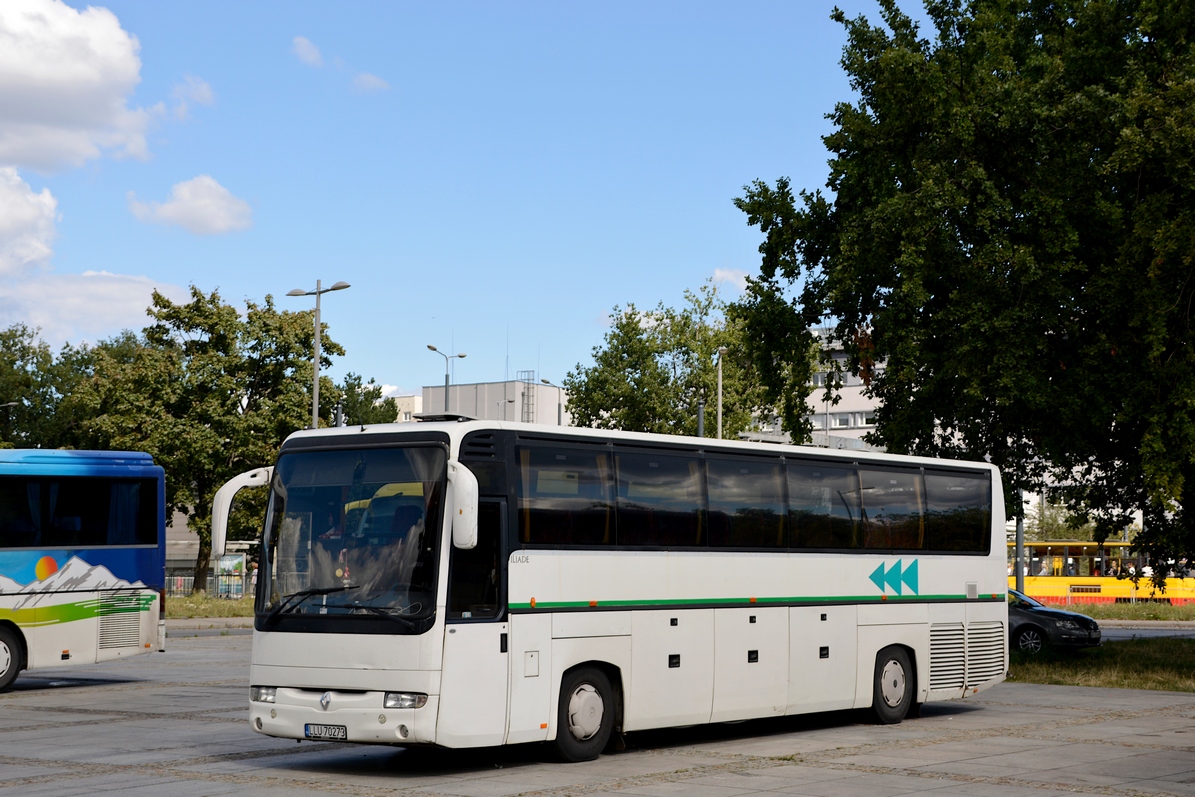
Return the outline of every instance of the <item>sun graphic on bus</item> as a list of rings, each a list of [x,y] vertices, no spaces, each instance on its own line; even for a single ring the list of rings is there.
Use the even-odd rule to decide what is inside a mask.
[[[37,580],[42,581],[54,574],[58,571],[58,565],[55,559],[49,556],[44,556],[38,560],[35,566],[35,573]]]

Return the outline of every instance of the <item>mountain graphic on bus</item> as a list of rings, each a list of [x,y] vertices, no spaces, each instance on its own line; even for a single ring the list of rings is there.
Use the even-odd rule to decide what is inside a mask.
[[[142,581],[131,582],[117,577],[102,565],[94,566],[77,557],[71,557],[61,568],[44,579],[34,581],[24,585],[5,577],[0,577],[0,593],[8,595],[22,595],[27,597],[17,603],[14,608],[22,608],[40,603],[42,598],[50,594],[64,592],[85,592],[103,590],[128,589],[141,589],[146,587]]]

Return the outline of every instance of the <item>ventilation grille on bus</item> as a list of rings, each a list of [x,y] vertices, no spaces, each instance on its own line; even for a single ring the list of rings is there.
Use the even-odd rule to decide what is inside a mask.
[[[101,591],[99,595],[99,649],[105,649],[127,647],[137,647],[140,643],[140,595],[134,591]]]
[[[961,690],[964,685],[966,666],[965,643],[965,632],[962,624],[935,624],[930,627],[930,690],[950,689]]]
[[[967,687],[971,688],[998,677],[1004,672],[1005,651],[1004,628],[1001,622],[977,622],[970,624],[967,630]]]
[[[493,434],[472,434],[462,443],[461,458],[480,459],[492,460],[496,458],[496,447]]]

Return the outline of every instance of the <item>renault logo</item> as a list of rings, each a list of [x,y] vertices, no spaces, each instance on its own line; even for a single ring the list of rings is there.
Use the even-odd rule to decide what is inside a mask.
[[[324,692],[319,701],[321,706],[325,711],[329,708],[331,701],[331,692]]]

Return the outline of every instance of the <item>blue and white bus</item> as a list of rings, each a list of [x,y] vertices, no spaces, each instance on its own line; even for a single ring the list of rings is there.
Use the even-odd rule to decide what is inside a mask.
[[[0,451],[0,692],[10,688],[21,669],[96,663],[164,648],[163,594],[165,575],[165,516],[164,471],[145,453],[16,449]]]

